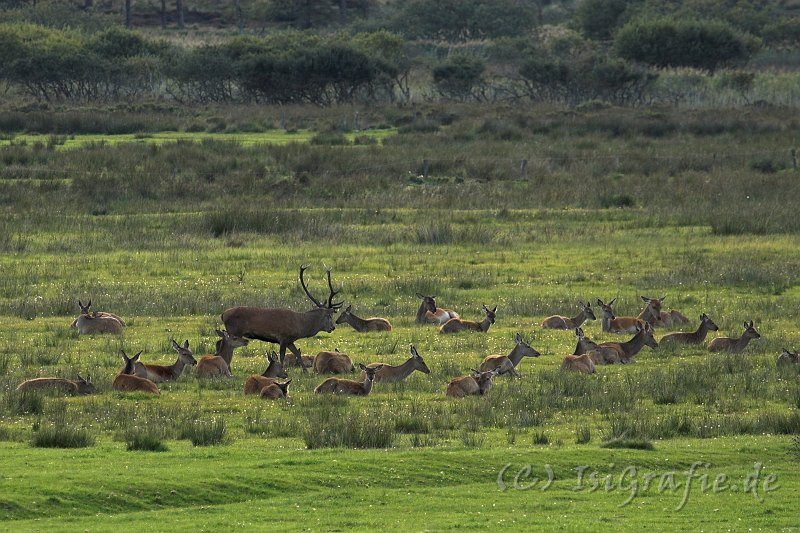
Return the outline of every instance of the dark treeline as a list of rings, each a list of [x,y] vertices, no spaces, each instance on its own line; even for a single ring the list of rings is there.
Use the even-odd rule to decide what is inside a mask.
[[[199,39],[125,29],[99,4],[1,2],[0,7],[0,81],[18,94],[44,101],[87,102],[132,101],[157,98],[189,103],[248,103],[329,105],[354,102],[369,103],[423,98],[456,101],[525,101],[575,104],[594,99],[625,105],[658,101],[660,92],[652,90],[664,69],[688,67],[705,76],[726,68],[744,72],[731,76],[733,89],[745,93],[754,81],[747,62],[759,51],[793,48],[800,37],[800,19],[784,9],[735,1],[726,2],[727,10],[701,1],[669,3],[611,0],[585,0],[575,4],[555,1],[467,0],[388,2],[353,1],[310,2],[266,1],[250,5],[237,15],[238,32],[219,32]],[[203,13],[220,15],[212,1]]]

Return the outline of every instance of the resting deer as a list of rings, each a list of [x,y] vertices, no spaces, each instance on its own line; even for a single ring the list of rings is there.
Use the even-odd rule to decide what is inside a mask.
[[[572,355],[578,356],[579,355],[588,354],[590,358],[595,365],[599,365],[619,363],[620,361],[618,352],[614,349],[606,346],[601,346],[586,336],[581,328],[576,328],[575,332],[578,339],[575,350]]]
[[[291,379],[283,383],[275,382],[262,388],[260,392],[260,398],[265,399],[283,399],[288,397],[288,387],[292,380]]]
[[[216,342],[216,348],[215,355],[208,355],[201,357],[197,364],[195,373],[197,377],[203,378],[232,377],[231,366],[234,349],[248,345],[248,340],[244,338],[232,335],[225,331],[215,330],[216,334],[221,338]]]
[[[306,368],[302,361],[300,351],[294,344],[298,339],[312,337],[321,331],[332,332],[335,328],[332,315],[344,304],[340,302],[334,303],[333,299],[339,291],[334,290],[331,281],[331,271],[327,269],[327,279],[330,293],[325,305],[314,298],[307,288],[303,276],[307,266],[301,266],[299,278],[302,287],[308,298],[315,304],[316,308],[306,312],[300,313],[284,308],[273,309],[241,306],[228,309],[221,316],[228,332],[233,335],[279,344],[280,360],[284,361],[287,347],[306,373]]]
[[[146,364],[136,361],[134,373],[136,376],[145,378],[156,383],[168,381],[176,381],[182,373],[186,365],[195,366],[197,362],[189,348],[189,342],[187,339],[182,347],[173,340],[171,342],[172,347],[178,354],[178,358],[173,365],[166,365]]]
[[[653,349],[658,348],[658,344],[655,340],[652,327],[648,324],[643,327],[637,326],[637,331],[633,338],[626,342],[606,342],[600,344],[600,348],[608,347],[614,349],[618,354],[620,363],[628,363],[632,361],[633,357],[642,350],[645,345]]]
[[[720,337],[713,339],[708,346],[708,350],[712,352],[723,351],[727,351],[733,353],[738,353],[742,352],[749,342],[753,339],[757,339],[761,337],[754,327],[752,319],[750,322],[744,322],[744,333],[741,338]]]
[[[451,319],[441,326],[439,332],[441,334],[455,333],[465,331],[487,332],[490,326],[495,323],[497,307],[496,305],[493,310],[489,310],[484,304],[483,309],[486,315],[482,322],[478,322],[463,320],[459,318],[455,318]]]
[[[334,394],[364,396],[368,396],[371,390],[376,373],[380,371],[383,366],[368,367],[359,363],[359,367],[364,371],[365,377],[362,382],[338,378],[329,378],[324,381],[314,389],[315,394],[333,393]]]
[[[392,331],[392,327],[390,323],[387,319],[376,317],[364,319],[360,318],[353,314],[351,310],[352,305],[349,305],[341,314],[337,319],[335,323],[338,324],[346,323],[353,327],[357,332],[365,332]]]
[[[479,368],[480,372],[486,372],[498,369],[498,375],[511,373],[515,376],[520,377],[516,369],[523,357],[539,357],[541,354],[524,341],[521,334],[517,333],[515,337],[515,345],[509,355],[494,355],[486,357],[482,362]]]
[[[301,359],[302,365],[308,368],[313,368],[314,364],[315,356],[305,355],[301,355]],[[284,368],[299,367],[300,365],[294,357],[290,357],[284,361]]]
[[[617,298],[613,299],[606,304],[598,298],[597,302],[600,307],[603,314],[601,322],[603,332],[618,333],[635,333],[637,327],[643,327],[645,323],[642,319],[635,317],[616,317],[612,308]]]
[[[133,375],[136,363],[137,363],[142,351],[138,352],[134,357],[129,358],[123,350],[120,351],[125,363],[125,368],[116,376],[113,382],[113,389],[124,392],[130,392],[139,391],[158,395],[160,392],[157,385],[148,379]]]
[[[460,398],[471,395],[483,395],[489,392],[493,385],[492,380],[499,372],[499,367],[493,370],[487,371],[480,371],[472,369],[473,374],[471,375],[457,377],[449,382],[446,392],[446,397]]]
[[[266,369],[261,375],[255,374],[249,376],[246,380],[244,386],[244,394],[258,394],[264,388],[277,382],[277,378],[287,378],[288,376],[276,353],[273,350],[267,357],[268,365]]]
[[[791,352],[784,347],[782,352],[778,358],[777,363],[778,368],[786,368],[798,365],[800,361],[800,357],[797,352]]]
[[[355,367],[351,359],[346,354],[339,352],[337,348],[335,351],[323,351],[318,353],[314,360],[313,372],[317,374],[323,374],[327,373],[336,374],[351,373],[355,371]]]
[[[638,317],[654,326],[664,326],[668,327],[679,324],[689,323],[689,319],[680,312],[674,309],[667,311],[662,311],[662,304],[666,296],[659,298],[652,298],[640,296],[647,305]]]
[[[595,365],[588,354],[584,354],[580,355],[569,355],[565,357],[560,368],[563,371],[573,371],[581,373],[590,374],[595,373],[596,371]]]
[[[428,375],[431,373],[424,360],[418,353],[413,344],[410,348],[411,353],[411,357],[401,364],[396,366],[380,363],[372,363],[367,365],[368,368],[379,367],[381,368],[375,375],[374,381],[379,382],[398,382],[404,380],[416,370]],[[366,378],[366,372],[363,370],[361,376],[362,380]]]
[[[585,304],[579,301],[580,312],[576,316],[572,318],[561,316],[551,316],[545,319],[542,324],[542,328],[555,329],[573,329],[578,328],[587,320],[596,320],[596,316],[591,308],[591,304],[587,301]]]
[[[36,378],[24,381],[16,389],[17,392],[23,392],[33,390],[58,390],[63,393],[72,394],[88,395],[95,392],[95,387],[89,375],[84,379],[79,373],[76,380],[69,380],[61,378],[54,378],[48,377]]]
[[[82,313],[73,321],[73,327],[77,328],[80,334],[100,334],[104,333],[117,334],[122,334],[125,326],[117,319],[111,316],[94,313]]]
[[[700,324],[698,329],[694,332],[678,332],[665,335],[660,341],[661,344],[679,343],[686,344],[702,344],[705,340],[709,331],[718,331],[718,326],[704,313],[700,315]]]
[[[96,312],[90,312],[90,308],[92,304],[91,298],[85,306],[79,299],[77,302],[81,311],[80,315],[84,315],[101,316],[110,317],[117,320],[123,327],[127,325],[122,318],[112,313],[94,311]],[[76,318],[71,325],[71,327],[77,327],[78,318]]]
[[[422,324],[432,323],[442,325],[451,319],[456,319],[460,318],[459,314],[450,309],[438,308],[435,301],[436,296],[427,296],[417,293],[417,296],[423,300],[417,312],[416,318],[416,322]]]

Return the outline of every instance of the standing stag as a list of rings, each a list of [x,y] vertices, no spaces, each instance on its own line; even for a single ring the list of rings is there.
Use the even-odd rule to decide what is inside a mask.
[[[741,353],[751,340],[760,338],[762,336],[755,330],[752,319],[750,322],[744,322],[744,333],[741,338],[722,337],[714,338],[708,346],[708,350],[712,352],[723,351],[727,351],[733,353]]]
[[[76,380],[69,380],[61,378],[56,378],[44,377],[27,380],[20,384],[16,389],[17,392],[23,392],[31,390],[58,390],[64,393],[86,395],[91,394],[95,392],[95,385],[91,382],[91,378],[88,374],[85,380],[79,373]]]
[[[473,375],[456,377],[449,383],[446,392],[446,397],[461,398],[470,395],[484,395],[493,387],[492,379],[500,372],[499,368],[488,371],[480,371],[472,369]]]
[[[308,290],[304,281],[304,271],[309,267],[301,266],[299,277],[301,285],[308,298],[315,304],[316,308],[303,313],[281,308],[276,309],[240,306],[228,309],[222,313],[222,320],[228,332],[232,335],[278,344],[280,348],[280,359],[283,363],[287,347],[291,351],[305,373],[306,367],[301,358],[300,350],[293,344],[299,339],[312,337],[321,331],[332,332],[335,328],[332,315],[344,304],[340,302],[334,303],[333,299],[339,291],[334,290],[331,281],[331,270],[327,269],[327,279],[330,292],[326,304],[316,300]]]
[[[571,318],[557,315],[548,317],[543,321],[542,326],[543,328],[554,329],[573,329],[578,328],[587,320],[596,320],[596,316],[591,308],[591,304],[587,301],[585,304],[579,300],[580,311],[575,317]]]
[[[329,378],[324,381],[314,389],[315,394],[333,393],[334,394],[346,395],[367,396],[371,391],[373,383],[376,373],[380,371],[383,365],[368,367],[360,363],[359,366],[364,372],[365,377],[362,382],[338,378]]]
[[[470,331],[483,332],[483,333],[487,332],[490,326],[495,323],[497,307],[496,305],[493,310],[489,310],[484,304],[483,309],[486,315],[482,322],[469,321],[458,318],[452,318],[440,327],[439,333],[442,334],[455,333],[468,330]]]
[[[494,355],[486,357],[478,368],[482,372],[490,371],[498,369],[498,375],[503,375],[509,372],[518,377],[520,376],[516,369],[523,357],[539,357],[541,354],[524,341],[521,334],[517,333],[515,337],[515,346],[509,355],[505,356],[501,355]]]
[[[277,382],[277,378],[287,378],[288,376],[278,358],[278,356],[273,350],[267,357],[268,365],[266,369],[261,375],[255,374],[249,376],[246,380],[244,386],[244,395],[257,394],[265,388]]]
[[[134,357],[129,358],[123,350],[120,351],[125,363],[125,368],[116,376],[113,382],[113,389],[123,392],[130,392],[139,391],[158,395],[160,392],[157,385],[148,379],[134,375],[134,370],[142,351],[138,352]]]
[[[396,366],[380,363],[372,363],[366,366],[370,368],[380,367],[380,369],[375,375],[374,381],[393,382],[398,382],[404,380],[416,370],[428,375],[431,373],[424,360],[417,351],[413,344],[410,348],[411,353],[411,357],[401,364]],[[362,371],[362,380],[366,378],[366,371]]]
[[[358,317],[351,312],[352,305],[348,305],[348,306],[337,319],[335,323],[338,324],[346,323],[353,327],[357,332],[369,332],[392,331],[392,327],[389,321],[383,318],[375,317],[364,319]]]
[[[676,343],[689,344],[702,344],[705,340],[709,331],[718,331],[718,326],[704,313],[700,315],[700,324],[698,329],[693,332],[681,332],[671,333],[663,336],[660,342],[662,344]]]
[[[185,365],[195,366],[197,362],[189,348],[189,342],[187,339],[183,346],[178,345],[173,339],[171,342],[172,347],[178,354],[178,360],[172,365],[166,365],[146,364],[139,362],[135,362],[135,367],[134,374],[139,377],[145,378],[155,383],[170,381],[176,381],[182,373]]]
[[[215,355],[207,355],[200,358],[196,368],[196,376],[202,378],[232,377],[231,365],[234,349],[245,346],[250,342],[246,339],[241,337],[231,335],[226,331],[215,330],[216,334],[221,338],[216,342],[216,348]]]
[[[449,320],[460,318],[459,314],[452,310],[443,308],[437,308],[435,300],[436,296],[427,296],[417,293],[416,295],[423,300],[417,312],[416,318],[416,322],[422,324],[427,324],[429,323],[443,325]]]

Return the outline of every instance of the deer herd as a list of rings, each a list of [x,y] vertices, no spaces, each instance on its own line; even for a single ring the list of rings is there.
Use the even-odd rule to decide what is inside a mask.
[[[347,374],[355,372],[356,366],[348,355],[337,350],[319,352],[315,357],[303,355],[294,343],[300,339],[313,337],[322,331],[333,332],[336,324],[348,324],[359,332],[392,332],[392,325],[384,318],[360,318],[354,314],[350,305],[334,320],[343,303],[333,301],[341,289],[335,291],[331,279],[331,270],[327,270],[328,298],[324,301],[317,300],[308,289],[304,277],[307,266],[301,266],[299,276],[301,287],[314,307],[304,313],[284,308],[236,307],[225,310],[220,317],[226,329],[214,331],[218,337],[215,352],[196,359],[187,340],[181,345],[172,339],[171,347],[178,355],[173,365],[148,364],[140,361],[141,351],[132,357],[121,351],[124,367],[112,382],[116,391],[160,394],[158,384],[178,380],[187,366],[193,367],[197,378],[231,378],[234,349],[248,345],[249,340],[259,340],[278,345],[278,352],[272,351],[266,356],[267,367],[263,373],[248,376],[244,383],[244,394],[269,399],[287,398],[289,383],[286,367],[299,366],[305,374],[310,367],[315,374]],[[549,316],[542,323],[541,328],[574,331],[577,341],[574,353],[563,358],[561,370],[594,374],[598,365],[630,363],[643,348],[682,344],[695,345],[704,343],[708,333],[720,328],[703,312],[697,331],[668,333],[656,342],[655,328],[686,324],[690,321],[679,311],[662,309],[664,298],[641,297],[646,307],[636,316],[616,316],[612,307],[618,298],[606,302],[596,299],[601,313],[601,328],[604,333],[633,335],[629,340],[597,343],[587,337],[582,328],[585,323],[597,319],[590,302],[579,302],[579,312],[575,317]],[[317,394],[368,396],[376,382],[392,383],[404,380],[415,371],[430,375],[430,370],[415,346],[411,345],[409,359],[397,366],[381,363],[357,364],[361,372],[360,381],[335,377],[328,377],[313,390]],[[542,356],[517,333],[514,346],[509,355],[489,355],[469,374],[452,379],[446,389],[446,396],[457,398],[472,395],[485,395],[492,387],[493,378],[499,375],[521,376],[517,369],[523,358]],[[417,293],[421,303],[416,315],[417,324],[436,324],[441,334],[469,331],[486,333],[496,320],[497,306],[492,309],[483,304],[484,319],[480,322],[464,320],[454,310],[437,307],[436,297]],[[91,311],[91,299],[85,305],[79,300],[80,314],[71,324],[81,334],[122,333],[126,325],[122,318],[112,313]],[[77,380],[44,377],[26,380],[16,390],[55,389],[72,394],[91,394],[96,390],[88,374],[85,380],[79,374]],[[744,323],[744,332],[740,338],[717,337],[708,344],[708,351],[742,352],[750,341],[761,337],[751,321]],[[777,361],[779,368],[800,365],[798,354],[784,349]],[[290,360],[285,358],[287,349],[292,353]]]

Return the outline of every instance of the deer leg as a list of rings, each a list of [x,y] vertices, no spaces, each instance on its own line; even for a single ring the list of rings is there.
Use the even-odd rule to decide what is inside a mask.
[[[289,350],[294,354],[296,361],[302,369],[304,373],[307,373],[307,369],[303,362],[300,350],[292,343],[288,345]]]

